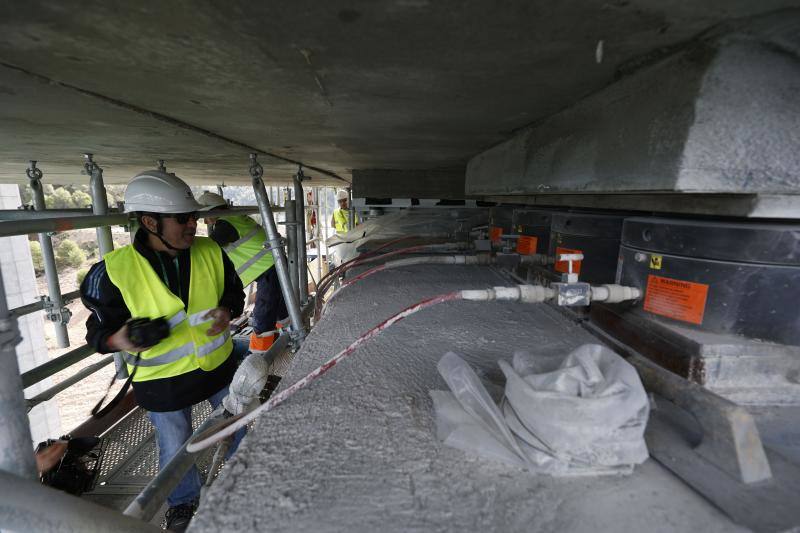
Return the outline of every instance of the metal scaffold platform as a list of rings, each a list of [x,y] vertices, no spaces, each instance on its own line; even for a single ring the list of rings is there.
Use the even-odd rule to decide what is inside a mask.
[[[127,506],[144,488],[158,472],[158,452],[154,429],[148,418],[145,410],[137,408],[103,435],[107,442],[106,450],[94,490],[81,497],[102,505],[119,510],[124,510]],[[207,401],[194,406],[192,414],[193,426],[197,427],[212,413]],[[197,466],[202,479],[206,479],[211,462],[212,452],[199,455]]]

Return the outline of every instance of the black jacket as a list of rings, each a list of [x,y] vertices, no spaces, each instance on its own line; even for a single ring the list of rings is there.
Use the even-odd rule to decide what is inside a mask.
[[[226,246],[236,241],[240,238],[238,233],[234,226],[222,219],[218,219],[214,224],[209,234],[209,237],[222,247]]]
[[[133,386],[138,404],[145,409],[158,412],[182,409],[204,400],[228,385],[236,369],[236,361],[229,357],[223,364],[211,371],[196,370],[171,378],[134,382]],[[104,260],[92,266],[81,285],[80,290],[84,305],[92,311],[86,323],[87,331],[86,342],[102,354],[113,351],[107,344],[108,337],[122,327],[131,316],[120,291],[111,281],[107,274]],[[173,294],[180,296],[186,307],[188,302],[190,275],[190,250],[181,251],[175,259],[166,253],[153,251],[147,244],[147,233],[141,229],[136,233],[133,245],[140,254],[146,258],[160,278],[166,277],[165,283]],[[241,281],[227,255],[222,251],[224,270],[224,289],[218,305],[230,308],[232,318],[241,315],[244,305],[244,293]]]

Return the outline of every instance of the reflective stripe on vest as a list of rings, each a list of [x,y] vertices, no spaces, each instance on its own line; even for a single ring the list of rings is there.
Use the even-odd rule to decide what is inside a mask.
[[[145,258],[129,245],[108,254],[104,258],[109,279],[119,289],[132,316],[146,318],[169,317],[170,335],[155,346],[141,353],[134,381],[145,381],[172,377],[199,369],[210,371],[222,364],[229,356],[232,350],[232,344],[228,330],[213,336],[205,335],[211,318],[204,318],[209,311],[217,306],[224,289],[224,267],[221,249],[210,238],[196,237],[190,251],[190,278],[188,309],[184,309],[183,301],[169,290]],[[122,354],[131,371],[136,358],[133,354]]]
[[[270,249],[266,247],[267,241],[263,228],[251,218],[245,215],[229,216],[220,218],[233,226],[239,236],[238,240],[225,247],[225,251],[235,266],[237,273],[240,277],[244,286],[252,283],[255,279],[274,265],[274,260]]]
[[[241,237],[236,241],[228,245],[224,248],[227,254],[229,253],[250,239],[256,236],[263,231],[260,227],[257,227]]]

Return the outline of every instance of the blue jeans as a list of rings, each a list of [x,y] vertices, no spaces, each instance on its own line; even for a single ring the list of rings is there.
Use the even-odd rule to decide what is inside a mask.
[[[165,412],[148,412],[149,419],[155,427],[159,453],[159,469],[164,467],[190,437],[193,431],[191,417],[191,406],[181,410]],[[170,494],[167,500],[170,507],[189,503],[193,503],[199,499],[201,488],[201,480],[197,469],[194,464],[189,471]],[[233,441],[226,455],[226,460],[234,453],[245,434],[247,428],[242,428],[234,434]],[[213,410],[219,406],[229,391],[227,386],[208,398]],[[246,343],[235,343],[233,352],[230,357],[241,357],[242,348],[246,352],[247,347]]]

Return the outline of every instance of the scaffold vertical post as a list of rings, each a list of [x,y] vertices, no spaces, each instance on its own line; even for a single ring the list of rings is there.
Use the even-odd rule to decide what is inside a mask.
[[[322,276],[321,233],[320,235],[321,224],[324,224],[324,216],[323,218],[320,202],[320,187],[314,187],[314,203],[316,214],[315,238],[317,254],[317,284]]]
[[[295,200],[288,199],[285,201],[284,222],[286,229],[286,239],[287,245],[286,249],[288,270],[289,271],[292,288],[298,299],[301,302],[298,281],[298,263],[297,258],[298,248],[297,237],[296,204]]]
[[[66,326],[70,317],[69,310],[64,307],[63,303],[51,236],[47,233],[39,233],[38,237],[41,246],[46,282],[47,280],[49,302],[46,310],[48,318],[53,322],[58,347],[64,348],[70,345]],[[31,160],[26,173],[30,181],[35,211],[41,211],[46,210],[46,205],[42,181],[43,173],[36,165],[37,161]]]
[[[292,289],[285,255],[270,204],[263,181],[263,168],[257,160],[257,154],[250,153],[250,173],[255,194],[263,224],[274,259],[276,271],[289,315],[292,322],[292,333],[301,341],[305,336],[305,326],[302,319],[299,303]]]
[[[352,186],[347,188],[349,207],[348,231],[353,229],[355,226],[355,210],[353,202]]]
[[[296,233],[298,281],[298,294],[301,307],[308,299],[308,278],[306,244],[306,228],[305,197],[302,184],[304,177],[302,167],[299,167],[297,173],[293,176],[295,193],[296,209]]]
[[[92,200],[92,210],[94,215],[108,215],[108,206],[106,190],[103,179],[103,169],[94,161],[92,153],[84,153],[84,165],[85,171],[90,177],[90,189]],[[110,226],[97,226],[96,232],[100,257],[102,258],[114,249],[112,233]],[[121,352],[114,353],[115,372],[118,379],[125,379],[129,375]],[[159,166],[163,166],[165,160],[158,160]]]

